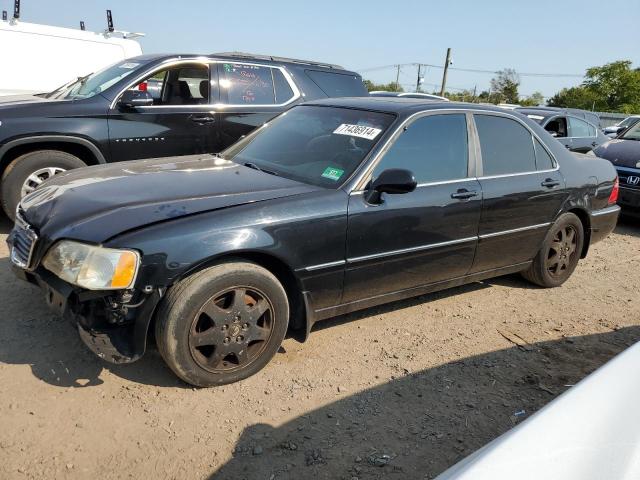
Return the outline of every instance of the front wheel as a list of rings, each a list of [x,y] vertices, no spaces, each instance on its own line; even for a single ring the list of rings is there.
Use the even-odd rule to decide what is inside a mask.
[[[527,270],[521,273],[524,278],[540,286],[548,288],[560,286],[570,277],[577,265],[583,249],[584,237],[584,228],[579,218],[574,213],[565,213],[558,218],[547,234],[540,250]]]
[[[69,170],[86,166],[84,162],[77,157],[65,152],[54,150],[38,150],[19,156],[10,163],[2,175],[2,206],[9,219],[14,219],[17,206],[22,198],[33,191],[42,183],[57,174]]]
[[[284,338],[288,327],[289,307],[286,292],[276,277],[267,270],[255,264],[247,262],[228,262],[205,269],[181,281],[169,290],[156,316],[156,341],[162,357],[175,374],[188,383],[201,387],[227,384],[244,379],[256,373],[266,365],[276,353]]]

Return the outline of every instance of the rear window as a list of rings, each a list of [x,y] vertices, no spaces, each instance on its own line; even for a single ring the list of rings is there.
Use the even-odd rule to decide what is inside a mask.
[[[355,75],[337,73],[311,70],[306,70],[306,73],[321,90],[330,97],[363,96],[368,94],[366,89],[360,77]]]

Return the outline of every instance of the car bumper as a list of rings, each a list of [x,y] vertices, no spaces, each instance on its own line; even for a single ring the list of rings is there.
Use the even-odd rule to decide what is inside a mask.
[[[100,292],[84,291],[65,282],[46,270],[40,268],[33,271],[27,271],[15,265],[11,266],[17,277],[40,287],[44,294],[46,303],[53,311],[67,319],[77,327],[80,338],[97,356],[111,363],[131,363],[141,358],[145,351],[148,328],[155,308],[161,297],[160,291],[156,290],[142,299],[136,301],[139,305],[134,308],[121,304],[116,306],[119,312],[124,306],[127,311],[122,323],[113,323],[111,314],[115,309],[108,309],[107,305],[113,305],[117,300],[113,292]]]
[[[590,229],[591,231],[590,240],[592,244],[597,242],[607,237],[614,229],[616,227],[621,208],[617,205],[613,205],[602,209],[592,211],[590,215]]]
[[[621,185],[617,204],[618,203],[624,210],[625,214],[629,213],[630,214],[640,215],[640,189],[634,189],[623,187]]]

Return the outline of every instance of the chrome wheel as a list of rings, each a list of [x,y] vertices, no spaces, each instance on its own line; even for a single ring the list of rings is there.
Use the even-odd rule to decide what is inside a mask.
[[[65,169],[58,167],[46,167],[37,170],[30,174],[25,181],[22,186],[21,191],[21,198],[32,192],[42,183],[55,175],[66,171]]]
[[[255,288],[243,287],[234,287],[213,295],[201,308],[192,321],[189,336],[189,347],[192,358],[202,368],[213,373],[229,372],[248,366],[263,352],[272,333],[274,324],[273,307],[267,296]]]

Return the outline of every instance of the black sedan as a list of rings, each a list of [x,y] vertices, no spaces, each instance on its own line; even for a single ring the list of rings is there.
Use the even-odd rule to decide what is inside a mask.
[[[626,213],[634,215],[640,215],[640,123],[636,123],[634,126],[628,129],[616,138],[609,141],[594,150],[593,154],[599,157],[604,158],[612,162],[618,173],[620,181],[620,194],[617,202],[622,206]]]
[[[569,150],[580,153],[587,153],[605,142],[609,139],[596,125],[578,116],[580,111],[574,111],[570,109],[556,109],[548,107],[533,107],[529,108],[518,108],[515,110],[538,123]],[[590,112],[586,112],[582,115],[585,115]]]
[[[91,167],[58,175],[23,199],[9,241],[13,266],[20,277],[41,286],[50,305],[74,321],[84,342],[105,361],[134,362],[144,353],[150,328],[165,361],[184,381],[201,386],[218,385],[246,378],[264,367],[276,352],[289,328],[305,338],[316,321],[368,307],[517,271],[539,286],[557,287],[567,280],[593,243],[609,235],[618,220],[616,172],[609,161],[571,154],[534,122],[521,115],[491,107],[405,99],[350,98],[313,102],[289,110],[218,155],[148,160]]]

